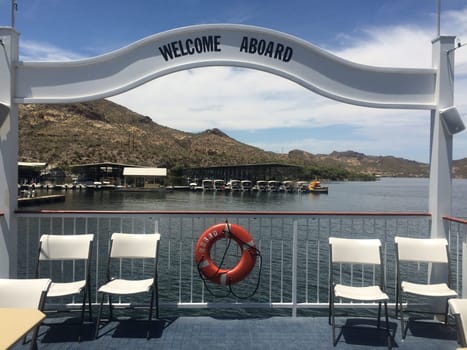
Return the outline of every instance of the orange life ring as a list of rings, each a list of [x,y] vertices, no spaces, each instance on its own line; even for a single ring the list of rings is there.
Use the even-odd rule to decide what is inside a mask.
[[[214,283],[224,285],[234,284],[243,280],[251,271],[255,267],[257,252],[255,243],[249,232],[239,225],[227,223],[221,223],[210,227],[202,233],[197,242],[195,252],[195,259],[199,269],[206,279]],[[230,269],[223,269],[218,267],[211,258],[210,251],[214,243],[218,240],[224,238],[231,238],[238,244],[242,251],[242,255],[237,265]]]

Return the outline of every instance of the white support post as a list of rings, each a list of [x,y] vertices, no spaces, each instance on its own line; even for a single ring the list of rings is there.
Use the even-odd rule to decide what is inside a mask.
[[[4,215],[0,217],[0,278],[16,277],[17,271],[17,225],[15,211],[17,206],[18,164],[18,108],[14,101],[15,77],[15,73],[18,60],[18,34],[12,28],[0,27],[0,104],[3,105],[0,129],[0,210]]]
[[[452,159],[453,137],[444,126],[440,112],[442,109],[453,106],[454,100],[454,51],[450,51],[454,46],[455,37],[451,36],[441,36],[432,41],[432,63],[434,68],[437,69],[437,75],[435,95],[437,108],[431,111],[430,152],[429,209],[432,217],[431,230],[431,238],[447,238],[446,227],[443,222],[443,216],[449,216],[451,213]],[[448,274],[447,268],[435,265],[429,270],[430,283],[437,283],[446,282]],[[444,313],[444,303],[434,302],[432,305],[433,311],[443,315]]]
[[[431,111],[430,154],[430,173],[429,196],[429,211],[432,216],[431,238],[445,238],[446,234],[442,217],[451,214],[452,152],[452,141],[453,137],[446,129],[443,125],[440,114],[440,110],[453,106],[454,98],[454,51],[448,51],[454,48],[455,37],[451,36],[442,36],[432,41],[432,54],[433,66],[437,71],[437,76],[435,96],[437,105],[436,109]]]

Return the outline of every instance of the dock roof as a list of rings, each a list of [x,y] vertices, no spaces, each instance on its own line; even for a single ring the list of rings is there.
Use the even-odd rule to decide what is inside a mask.
[[[167,176],[167,169],[165,168],[137,168],[125,167],[123,171],[123,176]]]

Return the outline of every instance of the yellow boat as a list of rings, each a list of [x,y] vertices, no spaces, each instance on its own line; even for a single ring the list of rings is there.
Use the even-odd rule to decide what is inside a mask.
[[[321,186],[320,181],[318,180],[314,180],[309,183],[308,190],[312,193],[323,193],[327,194],[328,192],[328,187],[326,186]]]

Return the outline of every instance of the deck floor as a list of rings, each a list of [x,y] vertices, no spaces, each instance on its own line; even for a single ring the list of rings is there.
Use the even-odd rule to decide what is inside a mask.
[[[84,323],[82,342],[78,342],[79,328],[76,324],[70,324],[64,318],[62,323],[40,326],[38,349],[185,349],[189,350],[206,349],[338,349],[336,350],[387,348],[386,335],[384,330],[377,331],[374,327],[374,319],[339,319],[339,322],[359,327],[346,327],[338,330],[339,340],[335,348],[331,342],[331,328],[328,324],[327,317],[295,317],[243,318],[233,319],[204,316],[185,317],[162,318],[151,323],[151,338],[147,341],[146,336],[147,323],[143,320],[125,319],[104,324],[97,339],[93,339],[95,327],[94,323]],[[457,347],[455,326],[451,324],[447,325],[433,322],[411,322],[406,339],[402,342],[399,322],[391,318],[391,331],[394,349],[453,350]],[[12,349],[28,349],[30,344],[18,344]],[[47,318],[47,324],[57,319]]]

